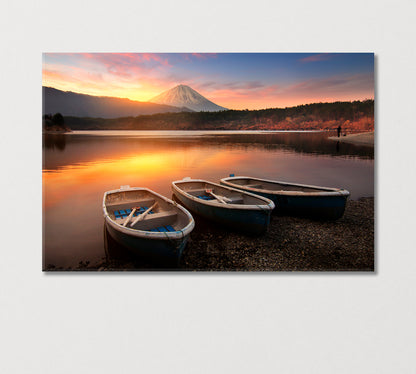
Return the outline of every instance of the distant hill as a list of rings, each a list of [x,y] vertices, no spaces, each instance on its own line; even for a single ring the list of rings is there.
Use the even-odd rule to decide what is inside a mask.
[[[228,109],[218,105],[207,99],[196,91],[190,87],[185,85],[179,85],[164,92],[148,101],[155,103],[169,105],[177,107],[186,107],[192,110],[197,112],[202,111],[223,111]]]
[[[76,93],[69,91],[63,91],[49,87],[42,87],[43,93],[43,115],[60,112],[63,116],[89,117],[102,118],[113,118],[161,113],[172,112],[191,111],[190,109],[181,107],[164,105],[155,103],[134,101],[128,99],[111,97],[102,97]]]
[[[322,103],[310,104],[287,108],[275,108],[259,110],[232,110],[213,112],[197,112],[163,113],[113,119],[106,119],[65,117],[66,124],[73,130],[104,130],[108,129],[121,130],[336,130],[340,125],[343,132],[374,131],[374,99],[365,101]]]

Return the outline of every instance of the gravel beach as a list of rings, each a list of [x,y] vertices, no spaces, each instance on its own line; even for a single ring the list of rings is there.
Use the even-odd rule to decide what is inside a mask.
[[[251,238],[237,233],[228,232],[211,226],[209,230],[198,229],[191,237],[191,241],[183,256],[181,264],[182,269],[234,271],[374,271],[374,198],[364,198],[357,201],[348,201],[344,216],[336,221],[316,221],[309,219],[293,217],[273,216],[268,232],[263,236]]]
[[[363,198],[357,201],[349,200],[343,217],[335,221],[320,221],[304,218],[273,215],[268,231],[263,236],[253,237],[219,228],[212,223],[196,217],[196,226],[185,249],[178,268],[166,269],[173,271],[333,271],[374,271],[374,198]],[[45,270],[59,271],[72,270],[97,271],[130,271],[134,270],[155,271],[165,270],[135,258],[126,250],[109,238],[107,246],[107,256],[99,263],[81,262],[77,268],[67,269],[50,266]]]

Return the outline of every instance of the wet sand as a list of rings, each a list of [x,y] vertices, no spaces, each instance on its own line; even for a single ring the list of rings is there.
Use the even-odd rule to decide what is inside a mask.
[[[352,134],[344,136],[336,137],[337,136],[332,137],[329,137],[328,139],[337,141],[342,142],[344,142],[358,145],[373,146],[374,148],[374,130],[373,132],[369,132],[356,134]]]
[[[258,237],[253,237],[219,228],[211,222],[196,217],[196,226],[185,249],[178,268],[168,269],[175,271],[337,271],[374,271],[374,198],[363,198],[357,201],[348,201],[343,218],[335,221],[318,221],[305,218],[272,215],[271,223],[266,234]],[[108,254],[101,262],[93,264],[83,262],[76,268],[57,268],[50,264],[46,270],[59,271],[71,270],[98,271],[131,271],[135,270],[154,271],[164,270],[152,264],[143,262],[131,256],[129,252],[110,240]]]

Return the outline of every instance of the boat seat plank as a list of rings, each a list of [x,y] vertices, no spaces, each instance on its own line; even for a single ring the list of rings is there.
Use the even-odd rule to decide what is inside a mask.
[[[200,189],[201,188],[197,189],[184,189],[184,193],[185,192],[194,196],[200,195],[204,195],[205,193],[205,189]]]
[[[131,228],[148,231],[149,230],[163,226],[172,225],[177,219],[178,213],[172,209],[171,211],[167,211],[157,212],[151,215],[147,215],[144,219],[138,222],[133,226]],[[117,223],[121,224],[126,220],[124,219],[121,221],[117,221]]]
[[[144,222],[152,219],[153,218],[161,218],[175,216],[178,214],[174,211],[169,211],[155,212],[151,211],[142,221],[139,222]],[[116,219],[116,222],[119,224],[123,224],[126,219],[127,219],[128,215],[124,215],[121,219]]]
[[[118,220],[126,218],[129,216],[132,210],[133,209],[126,209],[124,210],[115,210],[114,213],[116,220]],[[147,206],[142,206],[144,207],[140,207],[140,209],[135,212],[133,216],[136,217],[141,214],[145,212],[148,208]],[[153,211],[151,211],[147,214],[152,214],[156,213]]]
[[[148,207],[152,206],[155,202],[155,200],[153,199],[145,199],[147,200],[138,201],[136,200],[119,202],[111,204],[107,204],[107,208],[108,212],[115,211],[130,209],[134,209],[133,208],[138,206],[143,207],[147,206]]]

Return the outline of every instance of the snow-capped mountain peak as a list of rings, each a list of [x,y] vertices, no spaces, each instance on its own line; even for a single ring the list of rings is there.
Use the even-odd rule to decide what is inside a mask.
[[[195,111],[218,111],[227,110],[227,108],[222,107],[218,105],[207,99],[190,87],[185,85],[180,84],[175,87],[164,92],[150,100],[150,102],[161,104],[169,105],[177,107],[185,107]]]

